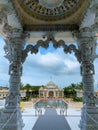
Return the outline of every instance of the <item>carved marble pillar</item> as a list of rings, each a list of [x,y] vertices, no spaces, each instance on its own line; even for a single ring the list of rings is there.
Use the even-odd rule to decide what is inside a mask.
[[[6,44],[5,49],[6,53],[6,57],[9,61],[10,62],[9,71],[10,78],[9,81],[9,86],[10,86],[8,95],[6,99],[5,108],[3,112],[1,113],[0,120],[0,128],[3,130],[22,130],[23,126],[24,126],[21,113],[20,106],[20,86],[22,71],[22,52],[24,45],[24,41],[22,36],[21,38],[21,34],[17,32],[13,38],[13,34],[12,37],[8,37],[6,40]]]
[[[98,128],[98,107],[96,107],[94,93],[94,81],[93,76],[95,72],[94,71],[94,67],[93,63],[95,56],[96,41],[95,40],[93,36],[92,35],[92,30],[89,28],[83,28],[85,29],[81,29],[79,40],[79,46],[81,61],[80,59],[81,67],[81,71],[83,86],[83,106],[81,116],[80,126],[81,130],[97,130]]]

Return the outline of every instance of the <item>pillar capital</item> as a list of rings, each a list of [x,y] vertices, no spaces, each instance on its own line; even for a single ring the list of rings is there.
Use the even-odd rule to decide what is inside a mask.
[[[7,15],[8,11],[6,8],[1,8],[0,11],[0,24],[6,23],[7,19]]]
[[[93,23],[92,28],[96,36],[96,33],[98,33],[98,1],[96,0],[92,0],[91,9],[95,14],[94,25]]]
[[[90,27],[86,27],[84,28],[80,28],[80,33],[79,31],[80,35],[79,33],[80,38],[83,37],[84,38],[88,38],[92,36],[92,29]]]
[[[96,0],[92,0],[91,7],[92,11],[95,12],[95,23],[98,23],[98,1]]]
[[[20,28],[15,28],[14,26],[14,28],[7,23],[4,23],[3,30],[3,31],[8,39],[9,38],[22,37],[23,35],[23,30]]]
[[[24,50],[24,46],[26,41],[26,39],[28,36],[28,34],[24,33],[21,31],[18,32],[18,30],[14,30],[13,32],[15,35],[14,36],[12,35],[9,36],[9,34],[7,38],[6,36],[5,43],[6,43],[4,47],[5,53],[5,57],[9,60],[10,64],[11,62],[15,62],[16,60],[17,64],[19,62],[23,63],[25,60],[23,50]],[[17,58],[18,56],[18,60]]]
[[[98,0],[91,0],[92,4],[91,2],[91,7],[94,11],[95,10],[98,8]]]
[[[87,62],[85,63],[89,62],[91,62],[89,63],[93,62],[96,56],[96,49],[95,51],[96,47],[96,43],[97,44],[94,34],[93,36],[92,28],[89,28],[88,27],[80,29],[80,33],[79,31],[77,37],[78,41],[79,53],[80,60],[81,59],[80,63]]]
[[[83,27],[85,28],[81,28],[77,31],[74,31],[72,34],[73,36],[76,40],[78,45],[80,45],[80,42],[84,41],[85,42],[86,42],[92,38],[93,36],[94,38],[94,33],[92,32],[92,28],[90,27]]]

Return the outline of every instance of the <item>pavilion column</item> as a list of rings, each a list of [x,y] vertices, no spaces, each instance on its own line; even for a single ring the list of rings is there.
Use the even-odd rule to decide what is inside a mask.
[[[64,96],[64,92],[62,90],[62,99]]]
[[[22,130],[23,126],[24,126],[21,113],[20,106],[20,86],[22,71],[22,52],[24,45],[24,41],[21,33],[18,32],[14,32],[14,37],[12,34],[12,37],[8,37],[6,40],[6,44],[5,49],[6,53],[6,57],[9,61],[10,62],[9,69],[9,73],[10,77],[9,82],[9,86],[10,86],[8,95],[6,99],[5,108],[2,114],[1,113],[0,124],[0,128],[2,128],[2,130]]]
[[[54,98],[56,98],[56,91],[54,91]]]
[[[43,91],[43,96],[45,99],[45,91]]]
[[[58,90],[57,95],[58,93],[58,99],[60,97],[59,92]]]
[[[81,116],[80,126],[81,130],[97,130],[98,128],[98,107],[96,107],[94,93],[94,81],[93,76],[95,72],[94,71],[94,67],[93,63],[95,56],[96,41],[95,40],[93,36],[92,35],[92,30],[89,28],[84,28],[83,30],[82,28],[80,32],[79,43],[80,57],[81,61],[80,59],[81,67],[81,71],[83,86],[83,106]]]
[[[56,89],[56,96],[58,99],[57,91]]]
[[[56,91],[56,96],[58,99],[58,91]]]

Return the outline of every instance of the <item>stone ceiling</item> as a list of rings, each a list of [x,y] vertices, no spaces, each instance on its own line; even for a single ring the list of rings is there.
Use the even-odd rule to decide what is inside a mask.
[[[80,24],[88,5],[89,1],[90,0],[11,0],[21,21],[23,26],[25,30],[30,30],[34,29],[37,30],[40,28],[35,25],[67,25],[67,28],[71,26],[68,25],[72,25],[75,27],[73,28],[78,28],[79,23]],[[66,31],[66,26],[65,29]],[[51,26],[50,28],[52,28]]]
[[[69,41],[73,43],[75,43],[75,39],[74,41],[71,31],[72,32],[76,30],[79,30],[79,28],[83,20],[84,16],[87,11],[90,1],[91,0],[9,0],[3,1],[5,0],[0,0],[0,7],[2,10],[2,7],[7,8],[9,8],[8,9],[10,13],[7,14],[7,19],[8,25],[9,25],[13,28],[23,28],[24,33],[25,32],[29,32],[30,34],[29,43],[32,43],[32,40],[35,44],[38,39],[43,39],[44,41],[43,37],[47,38],[47,36],[51,31],[57,41],[61,39],[66,41],[68,43]],[[2,26],[0,26],[0,33],[4,35],[2,31]],[[92,17],[88,15],[90,14],[87,15],[90,17]],[[87,23],[88,25],[88,22],[84,22]]]

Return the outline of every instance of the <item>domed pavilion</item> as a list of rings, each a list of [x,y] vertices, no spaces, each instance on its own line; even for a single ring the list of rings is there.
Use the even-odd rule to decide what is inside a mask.
[[[64,90],[62,88],[58,88],[53,81],[50,81],[46,86],[42,86],[39,90],[39,97],[42,98],[40,97],[47,98],[63,98],[64,96]]]

